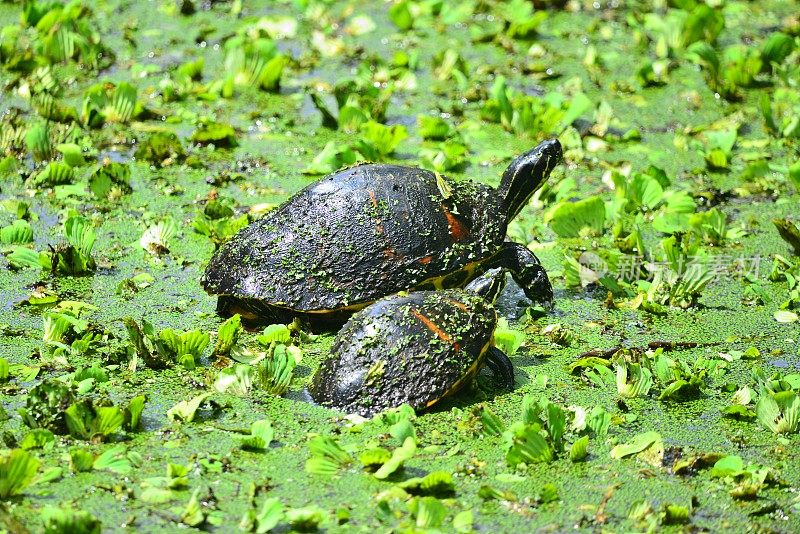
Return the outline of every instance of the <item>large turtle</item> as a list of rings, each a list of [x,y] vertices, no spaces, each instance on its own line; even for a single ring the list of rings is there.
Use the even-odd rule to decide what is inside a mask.
[[[353,315],[336,337],[331,348],[331,356],[323,361],[313,378],[309,391],[316,403],[345,412],[367,416],[406,403],[418,410],[428,408],[443,398],[457,391],[474,377],[485,363],[502,379],[507,388],[513,387],[513,367],[507,356],[493,345],[493,334],[498,320],[492,303],[504,285],[505,273],[500,269],[493,269],[461,289],[410,292],[381,299]]]
[[[417,168],[385,164],[363,164],[344,169],[306,187],[265,217],[244,228],[214,253],[201,280],[206,291],[218,296],[218,312],[223,315],[238,313],[249,323],[287,322],[297,316],[314,327],[339,326],[353,313],[380,298],[404,290],[460,287],[494,266],[506,268],[530,299],[542,302],[552,299],[552,288],[544,270],[532,252],[521,244],[505,241],[507,227],[560,160],[562,152],[558,139],[546,140],[510,163],[497,190],[473,181],[450,181],[437,173]]]

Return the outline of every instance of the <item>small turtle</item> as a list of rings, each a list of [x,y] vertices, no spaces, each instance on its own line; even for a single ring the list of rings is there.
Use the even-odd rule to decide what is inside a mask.
[[[303,189],[272,213],[244,228],[215,252],[200,280],[207,292],[218,296],[218,312],[223,315],[238,313],[249,323],[289,322],[297,316],[314,327],[339,326],[354,312],[383,297],[405,290],[461,287],[494,266],[506,268],[530,299],[545,303],[552,299],[552,287],[535,254],[521,244],[505,241],[508,223],[516,216],[561,159],[560,143],[552,138],[510,162],[497,190],[469,180],[452,182],[436,173],[416,168],[384,164],[360,164],[335,173]]]
[[[413,292],[406,295],[396,295],[379,300],[352,316],[336,337],[331,348],[331,356],[323,362],[313,378],[309,392],[316,403],[348,413],[356,413],[366,417],[387,409],[406,403],[416,409],[424,409],[458,390],[472,379],[485,363],[502,379],[506,388],[514,387],[513,367],[507,356],[493,345],[493,335],[497,322],[497,315],[492,304],[504,285],[506,273],[501,269],[493,269],[473,281],[464,289]]]

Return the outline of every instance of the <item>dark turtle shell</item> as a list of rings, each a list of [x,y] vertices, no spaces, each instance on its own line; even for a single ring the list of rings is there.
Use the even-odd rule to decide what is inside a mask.
[[[384,296],[431,282],[431,287],[460,287],[472,276],[468,266],[491,255],[502,244],[506,231],[506,215],[495,190],[471,181],[450,182],[431,172],[416,168],[382,164],[364,164],[340,171],[302,190],[272,213],[242,230],[215,253],[203,275],[202,284],[209,293],[277,308],[308,313],[323,313],[343,309],[355,310]]]
[[[445,396],[456,391],[478,372],[491,345],[497,321],[496,313],[492,305],[481,297],[463,290],[454,289],[438,291],[418,291],[405,296],[395,296],[380,300],[352,316],[336,337],[331,349],[331,357],[323,362],[314,377],[309,390],[313,399],[322,405],[366,416],[407,403],[417,410],[430,406]]]

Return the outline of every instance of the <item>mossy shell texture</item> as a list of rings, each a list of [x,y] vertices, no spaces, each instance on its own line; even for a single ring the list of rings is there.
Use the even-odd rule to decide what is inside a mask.
[[[420,291],[404,296],[396,296],[378,301],[353,316],[338,334],[331,348],[331,356],[322,363],[312,382],[310,393],[316,402],[346,412],[368,416],[406,403],[417,409],[425,408],[461,387],[479,370],[497,323],[497,315],[492,305],[482,298],[462,290]]]
[[[506,222],[495,189],[469,181],[451,182],[427,170],[393,165],[363,164],[337,172],[302,190],[268,216],[247,226],[216,252],[206,268],[201,282],[208,293],[259,301],[284,308],[302,311],[326,311],[369,302],[448,274],[461,272],[467,265],[490,257],[502,243],[506,232]],[[440,282],[446,287],[462,286],[470,277],[465,273]]]

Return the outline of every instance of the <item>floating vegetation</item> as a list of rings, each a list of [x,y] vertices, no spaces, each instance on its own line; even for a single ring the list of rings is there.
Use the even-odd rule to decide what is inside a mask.
[[[0,531],[57,533],[138,530],[269,531],[488,532],[587,530],[609,532],[704,531],[800,532],[800,217],[800,26],[796,1],[674,0],[651,3],[547,0],[338,0],[105,2],[28,0],[0,5]],[[317,211],[304,208],[271,278],[344,294],[348,312],[363,305],[334,274],[362,262],[363,242],[352,240],[308,270],[302,246],[310,227],[326,245],[330,229],[359,224],[377,244],[376,278],[391,265],[428,265],[452,260],[411,246],[410,227],[422,220],[447,222],[439,239],[458,251],[487,215],[457,203],[458,184],[497,185],[512,158],[555,136],[563,148],[563,159],[509,223],[492,218],[515,254],[535,253],[555,289],[552,306],[532,305],[511,280],[497,302],[498,322],[492,341],[513,363],[514,389],[504,390],[482,370],[435,406],[415,411],[408,404],[365,418],[310,403],[312,377],[329,356],[336,326],[315,325],[315,317],[265,317],[258,301],[219,302],[198,283],[211,256],[250,224],[273,215],[285,200],[312,184],[325,195],[326,175],[363,162],[408,166],[431,170],[445,209],[424,210],[404,176],[405,195],[389,198],[361,183],[352,197],[365,202],[348,212],[334,202],[324,231]],[[256,243],[223,273],[249,288],[257,282],[241,274],[270,243]],[[382,343],[365,327],[359,344],[385,359],[402,352],[391,338]],[[418,368],[445,368],[434,349],[403,360],[405,378]],[[363,380],[386,379],[380,362],[339,382],[344,391]],[[434,348],[448,343],[449,329],[430,330]],[[381,216],[388,202],[396,201],[401,220]]]

